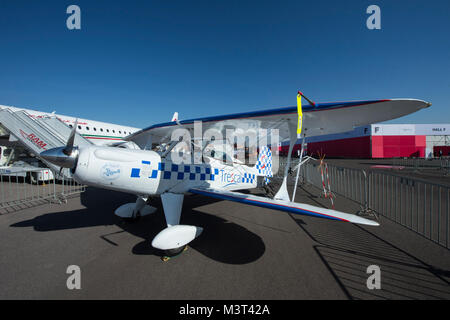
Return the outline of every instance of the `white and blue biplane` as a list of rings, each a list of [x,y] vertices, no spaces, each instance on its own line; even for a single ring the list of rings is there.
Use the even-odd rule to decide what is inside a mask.
[[[298,107],[287,107],[274,109],[187,120],[178,120],[178,113],[170,122],[153,125],[127,136],[125,140],[135,143],[140,148],[132,149],[91,145],[74,147],[75,125],[66,146],[45,151],[40,154],[41,157],[63,168],[70,168],[75,180],[82,184],[134,194],[138,197],[136,202],[125,204],[116,209],[115,214],[126,219],[133,219],[153,213],[157,209],[150,206],[149,197],[160,196],[167,225],[152,241],[152,246],[172,255],[181,252],[187,244],[201,234],[202,228],[198,226],[180,225],[180,218],[185,194],[190,193],[298,214],[374,226],[379,223],[356,215],[294,202],[287,192],[286,183],[293,147],[297,140]],[[276,128],[280,142],[290,140],[287,166],[284,171],[283,183],[274,198],[265,197],[237,192],[239,190],[252,189],[262,185],[267,178],[273,176],[273,151],[267,146],[260,146],[256,162],[253,166],[243,163],[222,161],[216,157],[203,156],[201,163],[187,161],[179,163],[173,161],[175,147],[179,141],[170,140],[175,130],[182,129],[193,133],[195,124],[200,121],[202,125],[202,133],[212,128],[225,136],[225,131],[243,128],[266,129],[268,137]],[[350,131],[355,127],[384,121],[401,117],[430,106],[426,101],[411,99],[391,99],[384,100],[360,101],[310,104],[303,107],[303,131],[306,137]]]

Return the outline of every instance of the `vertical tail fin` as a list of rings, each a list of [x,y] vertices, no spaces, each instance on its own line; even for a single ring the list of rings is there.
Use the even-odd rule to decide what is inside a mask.
[[[256,169],[258,177],[259,176],[264,176],[265,178],[264,180],[267,185],[270,181],[269,177],[273,177],[272,166],[272,152],[268,146],[263,146],[260,150],[257,161],[254,168]]]

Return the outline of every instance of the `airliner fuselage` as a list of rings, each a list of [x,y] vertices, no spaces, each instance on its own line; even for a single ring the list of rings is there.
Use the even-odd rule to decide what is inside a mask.
[[[78,118],[77,127],[77,133],[81,135],[96,145],[104,145],[122,141],[123,138],[139,130],[139,128],[137,128],[109,123],[73,117],[59,114],[42,112],[34,110],[9,106],[0,105],[0,109],[7,108],[14,112],[19,111],[25,111],[33,118],[40,118],[54,116],[72,128]]]

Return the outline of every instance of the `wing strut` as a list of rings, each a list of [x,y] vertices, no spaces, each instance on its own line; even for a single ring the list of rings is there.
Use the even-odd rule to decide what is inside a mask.
[[[297,172],[296,177],[295,184],[293,192],[292,201],[295,202],[295,198],[297,187],[299,177],[299,173],[301,168],[302,161],[304,150],[304,146],[306,138],[306,134],[303,134],[303,137],[301,145],[301,152],[299,158],[299,163],[297,167]]]
[[[297,139],[301,138],[302,129],[303,125],[302,98],[303,96],[311,105],[315,106],[315,103],[313,102],[305,96],[304,96],[302,92],[298,91],[297,96],[297,111],[298,117],[297,130],[292,122],[288,120],[289,133],[290,137],[290,143],[288,155],[288,159],[284,174],[283,182],[279,190],[273,199],[278,200],[290,201],[289,196],[287,190],[287,179],[288,171],[290,167],[292,151]],[[304,149],[304,145],[306,138],[306,134],[303,132],[303,136],[301,148],[301,153],[299,157],[299,163],[297,167],[297,172],[294,189],[293,191],[292,202],[295,202],[295,198],[299,175],[300,169],[302,162],[303,155]]]
[[[291,156],[293,148],[297,140],[296,129],[296,124],[291,121],[288,121],[288,125],[290,137],[290,143],[289,147],[287,163],[284,171],[284,175],[282,184],[280,188],[274,197],[275,201],[276,200],[290,201],[289,195],[287,189],[287,177],[291,162]]]

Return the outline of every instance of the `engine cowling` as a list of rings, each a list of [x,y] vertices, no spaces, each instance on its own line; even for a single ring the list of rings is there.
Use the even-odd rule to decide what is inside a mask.
[[[140,195],[141,194],[150,195],[156,193],[159,183],[158,167],[161,160],[160,156],[155,152],[147,150],[133,150],[122,148],[88,146],[79,149],[78,161],[74,175],[76,181],[83,184]]]

